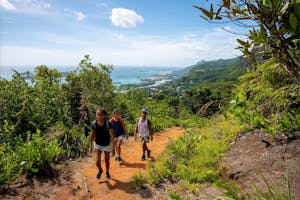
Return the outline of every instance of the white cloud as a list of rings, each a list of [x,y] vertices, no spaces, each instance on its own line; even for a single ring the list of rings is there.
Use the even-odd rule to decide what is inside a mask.
[[[78,21],[82,21],[86,16],[81,12],[76,12],[74,13],[77,18]]]
[[[100,4],[101,6],[107,8],[108,7],[107,3],[103,2]]]
[[[78,21],[82,21],[86,17],[83,12],[70,9],[64,9],[64,11],[74,16],[75,16]]]
[[[138,15],[135,11],[123,8],[113,8],[110,17],[112,24],[118,27],[128,28],[131,27],[136,27],[138,23],[142,23],[144,22],[144,18],[140,15]]]
[[[15,11],[16,9],[16,7],[7,0],[0,0],[0,6],[4,8],[6,10],[11,11]]]
[[[124,41],[124,35],[122,34],[118,34],[117,37],[117,39],[122,41],[123,39]]]
[[[29,14],[46,14],[47,12],[51,7],[50,3],[47,2],[43,0],[13,0],[15,6],[18,12]],[[0,2],[3,1],[8,1],[6,0],[0,0]]]
[[[52,49],[21,46],[1,46],[1,50],[0,65],[1,67],[6,66],[13,66],[11,65],[19,66],[30,65],[37,66],[43,64],[48,66],[51,65],[64,65],[77,64],[79,63],[79,59],[83,57],[84,52],[78,51],[71,51],[73,50],[68,51],[57,49],[52,50]],[[15,59],[17,55],[18,59]]]
[[[48,3],[43,3],[42,6],[46,9],[48,9],[52,6]]]
[[[163,66],[189,66],[201,60],[227,59],[242,54],[234,48],[238,45],[235,39],[237,36],[220,29],[211,29],[209,30],[189,33],[179,36],[166,36],[132,35],[126,34],[126,41],[122,33],[117,34],[109,32],[102,32],[102,34],[95,33],[96,36],[91,35],[85,39],[79,38],[73,38],[67,39],[63,36],[53,35],[47,35],[48,41],[53,41],[51,44],[58,43],[55,49],[40,48],[36,48],[25,46],[7,46],[1,47],[0,65],[38,65],[42,64],[49,65],[56,65],[77,64],[85,54],[90,54],[94,63],[98,63],[118,65]]]

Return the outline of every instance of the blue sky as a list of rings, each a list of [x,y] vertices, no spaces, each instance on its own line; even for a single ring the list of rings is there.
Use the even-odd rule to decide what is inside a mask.
[[[205,0],[122,0],[0,0],[1,24],[0,28],[1,56],[0,65],[2,69],[6,66],[22,66],[29,65],[34,67],[43,64],[48,66],[77,65],[85,54],[89,54],[93,62],[121,66],[180,66],[185,67],[191,65],[200,60],[212,60],[222,58],[231,58],[241,54],[235,49],[237,45],[236,36],[225,31],[221,28],[239,32],[239,30],[231,24],[213,24],[205,21],[199,17],[200,13],[193,5],[206,6]]]

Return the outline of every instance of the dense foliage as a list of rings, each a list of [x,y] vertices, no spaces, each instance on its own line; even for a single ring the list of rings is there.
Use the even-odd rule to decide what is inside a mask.
[[[59,159],[82,156],[86,155],[88,140],[84,133],[84,128],[88,126],[94,118],[94,111],[96,107],[100,105],[105,106],[109,109],[112,109],[114,105],[110,101],[114,95],[110,77],[111,67],[103,65],[92,65],[89,56],[85,56],[76,71],[70,72],[64,81],[62,81],[62,74],[55,69],[51,69],[46,66],[39,66],[35,68],[33,77],[28,81],[16,71],[10,80],[0,79],[0,104],[1,108],[0,123],[0,155],[1,177],[0,181],[1,185],[9,183],[22,173],[27,173],[37,174],[41,168],[51,168],[51,163]]]
[[[284,133],[287,135],[300,129],[300,88],[299,84],[294,84],[293,80],[289,74],[278,65],[280,65],[273,61],[269,61],[257,67],[259,69],[250,71],[241,77],[241,85],[236,88],[236,99],[233,103],[230,112],[239,117],[244,122],[253,126],[253,128],[259,128],[275,136],[279,136],[279,133]]]
[[[248,39],[245,41],[238,39],[237,40],[240,44],[240,48],[244,56],[250,57],[254,66],[257,66],[257,58],[271,58],[276,59],[276,62],[281,63],[280,67],[284,70],[286,70],[295,81],[299,83],[300,79],[299,72],[300,65],[299,58],[300,55],[299,50],[299,21],[300,11],[299,7],[300,3],[299,0],[259,0],[255,1],[249,0],[219,0],[217,4],[217,10],[215,5],[211,4],[209,8],[194,6],[202,11],[204,19],[215,22],[232,22],[242,27],[249,29]]]

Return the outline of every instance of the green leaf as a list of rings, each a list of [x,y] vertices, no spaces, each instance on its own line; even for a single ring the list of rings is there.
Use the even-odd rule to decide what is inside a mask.
[[[213,16],[213,12],[210,12],[208,11],[204,8],[196,6],[193,6],[196,8],[200,10],[201,10],[201,12],[205,15],[211,20]]]
[[[286,12],[290,4],[288,1],[281,9],[280,12],[282,14]]]
[[[292,29],[295,30],[297,29],[297,19],[295,15],[293,14],[295,13],[290,13],[289,18],[289,23]]]
[[[34,173],[36,173],[40,170],[37,168],[31,168],[31,171]]]
[[[239,39],[237,39],[237,42],[243,46],[245,47],[249,44],[248,43]]]
[[[294,12],[296,15],[296,17],[297,15],[299,19],[300,13],[300,0],[297,0],[299,1],[295,4],[294,5]]]
[[[217,10],[216,14],[215,19],[220,20],[223,18],[219,16],[220,12],[221,12],[222,6]]]
[[[271,7],[272,5],[271,0],[263,0],[263,4],[264,6]]]

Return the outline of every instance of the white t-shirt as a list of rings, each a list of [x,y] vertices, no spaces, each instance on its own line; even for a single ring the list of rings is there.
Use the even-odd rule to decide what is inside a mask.
[[[142,122],[142,118],[139,118],[138,123],[138,135],[143,137],[144,136],[149,136],[150,134],[148,124],[148,119],[146,118],[144,122]]]

